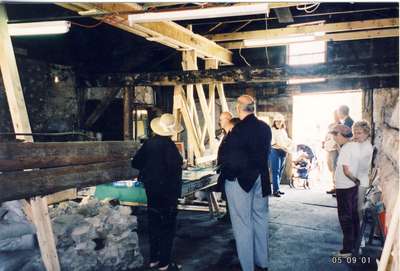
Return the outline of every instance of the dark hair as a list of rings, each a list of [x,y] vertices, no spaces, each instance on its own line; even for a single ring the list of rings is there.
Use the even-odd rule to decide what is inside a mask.
[[[272,126],[273,128],[278,129],[285,129],[286,128],[285,123],[284,121],[281,121],[281,124],[279,128],[276,124],[276,122],[274,119]]]
[[[236,117],[232,118],[229,120],[230,121],[228,122],[234,126],[240,122],[240,118]]]

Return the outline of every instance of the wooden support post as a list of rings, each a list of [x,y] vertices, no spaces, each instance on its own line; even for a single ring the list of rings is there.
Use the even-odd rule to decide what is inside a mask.
[[[21,84],[19,76],[15,57],[10,36],[8,32],[7,20],[8,20],[4,4],[0,4],[0,66],[11,116],[15,133],[32,133],[23,95]],[[42,258],[47,271],[59,271],[60,267],[51,223],[48,211],[46,198],[38,197],[31,199],[32,218],[37,230],[37,235]],[[28,142],[33,142],[32,136],[24,136],[20,138]]]
[[[186,102],[184,102],[185,98],[183,93],[183,89],[182,87],[178,85],[179,86],[175,86],[175,91],[180,104],[180,108],[188,134],[188,147],[193,145],[194,154],[199,158],[204,150],[201,147],[199,143],[199,138],[196,130],[194,126],[193,121],[190,117],[189,115],[189,111],[188,106]]]
[[[123,102],[124,106],[123,120],[124,128],[124,140],[132,140],[133,138],[133,127],[132,108],[133,92],[133,88],[127,87],[125,87],[124,90]]]
[[[193,50],[189,50],[187,51],[183,51],[182,54],[182,68],[184,71],[193,70],[198,70],[197,61],[197,55],[195,51]],[[193,85],[190,84],[186,86],[187,93],[186,93],[188,108],[189,119],[193,120],[193,117],[195,113],[197,118],[197,112],[196,105],[194,100],[193,91]],[[188,152],[188,163],[192,165],[194,164],[194,147],[192,144],[188,144],[187,148]],[[197,132],[198,135],[199,133],[197,129],[196,121],[194,121],[195,125],[194,126]],[[194,140],[188,138],[188,142],[192,141]],[[197,119],[197,124],[198,122],[198,117]]]
[[[26,108],[21,84],[13,49],[12,43],[8,31],[7,21],[8,21],[7,15],[4,4],[0,4],[0,66],[7,98],[15,133],[31,133],[30,129],[30,125]],[[17,136],[17,138],[28,142],[33,140],[33,136]],[[29,131],[25,130],[24,127],[29,127]]]
[[[206,98],[204,92],[203,85],[201,84],[196,84],[196,87],[197,93],[199,97],[200,104],[204,119],[205,123],[205,127],[207,127],[208,132],[210,139],[210,146],[213,146],[214,144],[215,134],[215,130],[213,130],[211,122],[210,112],[207,103]]]
[[[216,122],[215,107],[215,90],[216,86],[215,82],[213,82],[209,84],[209,103],[208,105],[210,113],[209,113],[211,117],[211,125],[214,132],[214,138],[212,139],[215,139]],[[218,60],[214,59],[206,59],[205,62],[205,69],[218,69]],[[204,138],[205,136],[205,129],[204,132]],[[203,133],[202,135],[202,141],[203,139]]]
[[[222,107],[222,111],[225,112],[229,112],[229,108],[227,104],[226,98],[224,92],[223,84],[222,82],[218,82],[217,85],[217,89],[220,101]]]
[[[174,88],[173,101],[173,113],[175,120],[176,123],[179,124],[181,123],[181,97],[180,92],[182,91],[178,88],[176,87]],[[178,139],[178,134],[174,134],[172,138],[173,141],[177,141]]]

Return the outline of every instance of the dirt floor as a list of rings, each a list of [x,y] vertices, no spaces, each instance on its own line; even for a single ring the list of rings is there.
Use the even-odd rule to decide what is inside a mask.
[[[315,184],[311,190],[293,189],[283,184],[282,189],[286,194],[280,198],[269,197],[269,255],[270,265],[269,270],[278,271],[294,270],[299,271],[322,270],[326,271],[347,270],[358,270],[362,271],[377,270],[375,257],[379,252],[378,246],[368,246],[364,250],[365,258],[352,259],[348,262],[357,261],[349,264],[345,259],[341,260],[334,259],[331,255],[341,248],[342,235],[337,216],[336,201],[332,196],[325,193],[326,185]],[[198,212],[180,211],[178,215],[178,227],[174,247],[174,259],[183,266],[183,271],[217,271],[240,270],[235,248],[235,244],[230,224],[211,217],[208,213]],[[136,209],[139,220],[139,240],[141,249],[147,265],[149,250],[146,231],[146,217],[144,209]],[[144,268],[140,270],[148,270]]]

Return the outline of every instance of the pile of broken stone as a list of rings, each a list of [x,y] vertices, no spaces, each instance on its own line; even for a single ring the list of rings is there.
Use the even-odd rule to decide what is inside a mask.
[[[118,270],[127,270],[143,266],[143,258],[140,252],[137,232],[137,218],[131,214],[131,208],[124,206],[113,206],[107,201],[100,201],[92,199],[83,204],[72,201],[65,202],[49,207],[49,212],[52,222],[60,264],[63,271]],[[22,270],[37,271],[44,270],[35,236],[35,229],[25,218],[20,207],[16,206],[15,210],[20,212],[19,221],[0,219],[0,271]],[[2,236],[12,237],[5,241],[1,240]],[[12,262],[9,257],[16,258]],[[3,224],[8,226],[8,232]],[[4,261],[8,265],[3,265]]]
[[[112,206],[109,202],[92,199],[85,204],[79,204],[73,201],[61,203],[56,207],[48,210],[53,223],[53,229],[57,242],[57,249],[62,270],[72,270],[76,271],[85,270],[126,270],[142,266],[143,262],[143,258],[139,250],[138,236],[136,232],[137,226],[137,220],[135,216],[131,215],[131,208],[124,206]]]

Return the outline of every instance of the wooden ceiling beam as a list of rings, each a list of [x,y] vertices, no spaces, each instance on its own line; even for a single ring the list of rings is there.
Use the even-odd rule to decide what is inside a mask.
[[[282,66],[252,67],[232,67],[215,70],[178,71],[154,73],[126,74],[110,74],[98,75],[94,77],[82,77],[81,80],[92,86],[103,87],[129,86],[142,85],[167,86],[222,82],[226,84],[268,83],[285,82],[290,79],[305,79],[318,78],[322,77],[328,80],[359,78],[394,77],[399,76],[399,69],[398,62],[392,63],[377,63],[366,62],[353,64],[345,63],[330,63],[295,66],[286,65]]]
[[[160,38],[155,41],[178,50],[179,48],[188,49],[192,49],[196,51],[201,58],[214,58],[225,64],[232,65],[232,52],[222,47],[214,42],[183,27],[173,22],[141,23],[129,25],[127,12],[139,12],[143,10],[141,6],[133,3],[103,3],[99,4],[79,3],[56,3],[65,8],[76,12],[94,10],[102,13],[107,12],[114,14],[112,20],[97,17],[93,15],[94,18],[100,20],[105,20],[105,23],[146,38]]]
[[[250,31],[245,32],[231,33],[224,33],[220,34],[208,35],[206,37],[214,41],[220,42],[227,41],[251,39],[279,38],[291,35],[297,34],[307,34],[319,32],[323,32],[327,33],[332,32],[340,32],[361,30],[376,29],[391,28],[399,26],[399,18],[390,18],[388,19],[384,19],[368,20],[347,22],[300,26],[294,27],[278,28],[274,29]]]
[[[391,29],[371,30],[359,31],[347,32],[339,33],[327,34],[323,36],[319,36],[315,37],[315,41],[345,41],[354,40],[371,39],[380,38],[399,37],[399,28],[389,28]],[[220,43],[221,46],[227,49],[253,48],[268,47],[288,45],[289,43],[274,44],[268,45],[264,45],[258,44],[250,46],[249,45],[245,45],[243,41],[236,41],[232,42]]]

